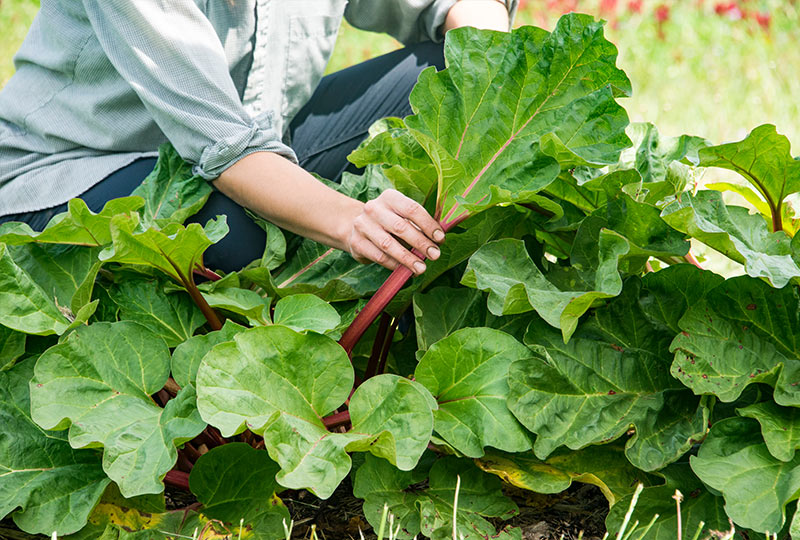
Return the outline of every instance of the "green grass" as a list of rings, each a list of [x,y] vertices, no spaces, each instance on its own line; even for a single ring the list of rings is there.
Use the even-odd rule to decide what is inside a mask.
[[[26,34],[29,26],[39,8],[39,0],[0,0],[0,86],[2,86],[14,72],[12,57],[16,51]]]
[[[657,125],[661,132],[670,135],[689,133],[705,137],[716,143],[739,139],[754,127],[763,123],[773,123],[800,148],[800,76],[800,47],[796,47],[796,36],[800,23],[800,13],[790,0],[764,0],[746,2],[749,8],[771,11],[772,27],[764,32],[754,20],[733,20],[715,15],[712,0],[665,0],[670,6],[670,19],[663,25],[661,38],[653,11],[662,0],[644,0],[641,14],[628,14],[627,1],[622,0],[616,14],[605,14],[611,21],[606,32],[620,50],[619,65],[627,72],[633,83],[634,95],[624,103],[633,121],[649,121]],[[13,74],[12,57],[38,8],[38,0],[0,0],[0,86]],[[328,68],[330,72],[396,48],[400,45],[389,37],[362,32],[345,24],[341,29],[335,52]],[[559,14],[536,8],[546,4],[545,0],[528,0],[526,8],[520,12],[516,24],[536,24],[550,29],[555,23]],[[597,14],[598,0],[583,0],[580,4],[582,10]]]

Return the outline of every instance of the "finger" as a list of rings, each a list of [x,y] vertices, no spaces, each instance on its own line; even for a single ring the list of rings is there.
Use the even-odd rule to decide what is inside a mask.
[[[440,244],[446,238],[440,225],[424,208],[424,207],[412,199],[395,190],[387,190],[379,196],[379,200],[384,198],[388,205],[399,215],[409,220],[418,228],[430,239]]]
[[[425,266],[424,262],[410,251],[402,246],[399,241],[385,230],[381,224],[373,219],[368,214],[364,214],[355,224],[356,229],[367,239],[371,241],[379,250],[387,256],[393,259],[410,270],[415,274],[420,274],[425,271]]]
[[[383,252],[369,240],[364,237],[359,240],[353,240],[350,246],[351,254],[358,262],[365,263],[374,262],[388,269],[393,270],[400,264],[397,261],[384,252]]]
[[[371,201],[365,205],[365,213],[385,230],[394,236],[403,240],[408,245],[416,249],[432,260],[438,259],[440,255],[440,251],[436,243],[429,238],[419,229],[407,219],[399,215],[387,205]]]

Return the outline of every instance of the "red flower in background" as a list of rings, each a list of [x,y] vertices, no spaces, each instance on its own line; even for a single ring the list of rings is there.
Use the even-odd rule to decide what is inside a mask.
[[[599,10],[601,14],[605,14],[614,13],[617,8],[618,0],[601,0],[599,6]]]
[[[629,0],[628,4],[627,5],[629,11],[635,13],[641,13],[642,11],[643,0]]]
[[[548,0],[547,5],[548,10],[553,10],[563,14],[575,11],[577,10],[578,0]]]
[[[670,7],[665,4],[661,4],[656,7],[654,14],[657,21],[660,25],[669,20],[670,16]]]
[[[668,5],[664,4],[659,4],[661,5],[657,6],[654,12],[657,24],[657,34],[659,39],[664,40],[665,36],[663,25],[669,20],[670,16],[670,9]]]
[[[716,15],[725,16],[732,20],[739,20],[745,18],[745,13],[736,1],[732,1],[730,2],[719,2],[715,4],[714,8]]]
[[[771,20],[771,14],[768,12],[755,12],[755,18],[758,23],[763,29],[768,30],[770,26]]]

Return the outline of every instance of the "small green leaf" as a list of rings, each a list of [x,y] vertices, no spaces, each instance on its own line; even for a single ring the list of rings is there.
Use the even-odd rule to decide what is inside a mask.
[[[401,470],[411,470],[415,467],[430,441],[434,425],[434,411],[437,407],[436,402],[424,386],[416,382],[391,374],[383,374],[370,378],[357,388],[351,399],[349,406],[353,432],[368,435],[379,435],[377,440],[370,440],[364,449],[379,457],[385,458]],[[361,449],[353,444],[352,450]]]
[[[489,291],[488,308],[495,315],[522,313],[534,310],[551,325],[561,329],[565,339],[569,339],[577,327],[578,320],[596,300],[617,296],[622,288],[622,282],[617,269],[618,259],[628,252],[629,244],[625,239],[612,233],[602,233],[599,241],[600,257],[596,272],[595,290],[562,290],[548,280],[530,258],[522,241],[514,239],[502,239],[484,245],[471,257],[461,283],[470,287]]]
[[[761,427],[761,432],[767,447],[772,455],[781,461],[788,462],[794,460],[795,452],[800,446],[800,409],[793,407],[782,407],[771,401],[766,401],[742,408],[737,411],[741,416],[756,419]]]
[[[32,244],[20,246],[9,246],[8,250],[15,262],[31,276],[53,300],[55,304],[76,313],[91,300],[95,279],[102,263],[98,259],[99,249],[65,245]]]
[[[150,396],[162,388],[169,374],[169,352],[164,342],[144,327],[134,322],[124,321],[117,323],[97,323],[79,328],[58,345],[51,348],[38,359],[31,385],[31,410],[34,421],[45,429],[69,429],[69,443],[76,448],[103,446],[103,470],[118,484],[123,495],[128,497],[163,491],[162,477],[174,466],[177,459],[176,445],[191,439],[206,427],[194,406],[194,389],[188,385],[163,409],[154,403]]]
[[[194,331],[205,323],[203,315],[187,294],[181,291],[170,294],[164,292],[162,283],[156,280],[137,280],[127,279],[115,285],[109,292],[112,299],[120,308],[119,316],[120,320],[130,320],[138,322],[163,339],[169,347],[174,347],[193,337]]]
[[[788,503],[796,499],[800,490],[800,456],[796,455],[790,462],[783,462],[773,457],[761,437],[753,437],[759,430],[758,422],[748,418],[729,418],[715,423],[697,455],[691,458],[691,467],[703,483],[721,492],[725,499],[725,511],[737,525],[763,533],[780,531],[785,523],[785,508]]]
[[[229,443],[216,448],[201,456],[193,468],[189,479],[191,491],[203,505],[203,515],[233,525],[239,525],[242,519],[245,526],[252,530],[253,538],[260,540],[271,540],[283,536],[283,522],[290,523],[290,513],[274,493],[280,489],[274,477],[279,468],[264,451],[255,450],[245,443]]]
[[[144,201],[139,197],[133,196],[109,200],[99,214],[95,214],[89,210],[85,202],[81,199],[73,199],[68,202],[68,211],[54,216],[42,232],[35,232],[27,224],[18,222],[11,222],[0,225],[0,242],[10,245],[19,245],[33,242],[90,246],[94,247],[103,246],[111,242],[110,224],[112,217],[121,214],[130,214],[142,208]]]
[[[680,264],[667,267],[657,272],[651,272],[645,275],[642,282],[643,288],[638,300],[643,312],[650,321],[665,325],[673,335],[678,334],[681,330],[679,322],[689,307],[703,299],[707,293],[724,281],[722,277],[710,271],[703,271],[692,265],[686,264]]]
[[[163,227],[172,222],[180,224],[200,210],[210,196],[212,189],[208,182],[199,176],[193,174],[191,165],[185,162],[170,143],[165,143],[159,147],[159,156],[154,169],[133,192],[134,196],[140,196],[146,201],[141,213],[143,224],[148,227],[154,224]]]
[[[285,236],[282,230],[275,225],[254,214],[248,212],[249,217],[265,231],[266,240],[263,254],[258,264],[259,268],[265,268],[270,271],[285,263],[287,245]]]
[[[534,322],[529,328],[525,340],[539,357],[515,361],[509,369],[509,408],[527,428],[537,434],[533,450],[538,458],[545,459],[559,446],[564,445],[572,449],[579,449],[589,445],[613,440],[624,434],[630,426],[649,425],[652,421],[651,415],[665,406],[664,391],[681,388],[680,384],[671,377],[668,370],[668,360],[647,349],[621,347],[614,344],[576,336],[568,345],[542,324]],[[681,447],[689,442],[684,438],[680,443]],[[687,439],[696,431],[691,430]]]
[[[215,220],[211,220],[203,227],[195,222],[185,227],[176,223],[170,223],[162,229],[153,228],[143,229],[138,214],[114,216],[111,221],[113,245],[103,250],[100,255],[100,259],[107,262],[117,262],[135,265],[142,265],[155,268],[169,275],[179,282],[184,283],[191,278],[192,272],[201,264],[203,252],[211,245],[217,242],[229,232],[225,216],[220,216]]]
[[[783,231],[771,232],[760,215],[750,214],[749,210],[744,207],[725,205],[721,193],[713,191],[700,191],[695,195],[686,194],[663,209],[662,217],[670,226],[702,242],[733,260],[744,265],[748,275],[755,278],[767,278],[774,287],[783,287],[790,279],[800,276],[800,268],[792,257],[791,240]]]
[[[319,333],[324,333],[336,328],[341,319],[335,308],[317,296],[310,294],[298,294],[285,297],[278,301],[275,306],[274,317],[274,324],[282,325],[299,332],[311,331]]]
[[[33,372],[34,360],[27,360],[6,371],[0,371],[0,493],[0,520],[11,514],[16,525],[25,532],[32,534],[52,534],[54,530],[61,535],[74,533],[86,525],[88,517],[110,481],[102,470],[99,456],[94,450],[72,450],[64,432],[45,432],[30,419],[29,382]]]
[[[196,386],[196,373],[203,358],[216,344],[232,341],[237,334],[245,330],[245,328],[229,320],[224,323],[221,330],[191,337],[176,347],[172,354],[171,365],[171,371],[176,383],[182,387],[191,384]]]
[[[201,290],[202,295],[210,307],[226,311],[244,317],[251,325],[265,325],[270,324],[269,311],[270,300],[253,290],[236,287],[217,287],[207,291]]]
[[[425,150],[405,127],[403,120],[398,118],[387,118],[376,121],[370,128],[370,137],[348,156],[348,160],[360,167],[373,168],[371,164],[388,163],[381,166],[380,171],[391,181],[395,188],[421,204],[425,202],[435,190],[437,183],[437,171]]]
[[[439,407],[434,413],[436,432],[460,452],[469,457],[481,457],[484,453],[484,447],[488,446],[511,452],[521,452],[531,448],[530,436],[514,417],[506,405],[509,392],[508,372],[512,362],[531,357],[531,351],[506,333],[488,328],[466,328],[457,331],[431,346],[421,360],[415,372],[415,379],[424,386],[436,397]]]
[[[778,134],[774,125],[766,124],[756,128],[742,141],[705,148],[699,151],[700,167],[719,167],[731,170],[740,174],[764,197],[773,219],[773,233],[781,230],[781,222],[782,207],[786,196],[800,191],[800,163],[792,157],[790,150],[790,141],[784,136]]]

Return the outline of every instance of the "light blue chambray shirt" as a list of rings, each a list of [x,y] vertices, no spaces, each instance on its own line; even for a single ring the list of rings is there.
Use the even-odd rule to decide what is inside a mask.
[[[168,139],[201,177],[211,180],[243,156],[258,151],[272,151],[296,161],[293,151],[283,141],[284,130],[320,81],[333,47],[342,17],[358,28],[390,34],[405,44],[439,38],[438,32],[454,0],[42,0],[41,8],[15,60],[16,72],[0,93],[0,216],[54,207],[82,193],[113,172],[142,157],[154,156],[159,145]],[[508,0],[509,9],[515,12],[517,0]]]

